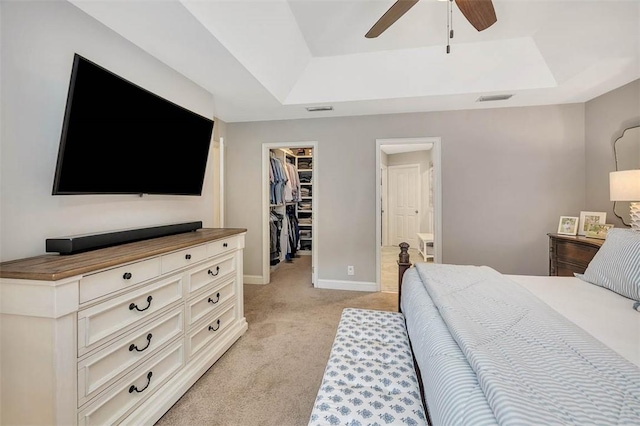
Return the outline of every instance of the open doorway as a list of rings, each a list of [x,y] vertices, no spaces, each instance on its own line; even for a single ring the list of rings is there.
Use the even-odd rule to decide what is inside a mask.
[[[440,138],[427,137],[423,138],[383,139],[376,141],[376,173],[377,261],[377,287],[379,291],[398,292],[397,271],[398,243],[409,242],[412,263],[421,262],[441,262],[441,196],[440,173]]]
[[[262,284],[268,284],[271,280],[271,274],[276,272],[283,264],[299,263],[309,266],[311,263],[309,283],[317,287],[317,258],[318,232],[317,228],[318,202],[314,196],[317,192],[318,184],[317,142],[284,142],[282,143],[264,143],[262,148],[263,194],[262,224],[263,228],[263,259]]]

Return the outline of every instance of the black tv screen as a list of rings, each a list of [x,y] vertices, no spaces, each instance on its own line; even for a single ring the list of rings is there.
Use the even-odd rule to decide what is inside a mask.
[[[213,121],[162,98],[114,74],[102,67],[76,54],[74,60],[63,125],[52,195],[79,194],[152,194],[201,195],[213,127]]]

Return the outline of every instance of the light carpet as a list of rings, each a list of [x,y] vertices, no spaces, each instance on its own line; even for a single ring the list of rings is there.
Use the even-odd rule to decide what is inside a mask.
[[[343,308],[349,307],[393,311],[397,311],[397,295],[392,293],[375,293],[317,289],[311,287],[311,256],[302,256],[291,263],[283,263],[272,275],[272,282],[267,285],[244,285],[244,306],[249,329],[194,385],[158,422],[157,426],[186,425],[206,425],[243,426],[247,425],[300,426],[307,425],[330,352]]]

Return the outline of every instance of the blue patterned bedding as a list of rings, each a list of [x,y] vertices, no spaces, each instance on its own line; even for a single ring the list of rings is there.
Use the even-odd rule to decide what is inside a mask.
[[[519,285],[490,268],[485,267],[421,264],[405,273],[402,290],[402,308],[417,361],[421,371],[429,414],[434,425],[525,424],[640,424],[640,369],[563,317]]]
[[[329,425],[352,426],[381,425],[399,425],[420,426],[426,423],[403,316],[399,313],[348,308],[343,311],[330,356],[308,425]]]

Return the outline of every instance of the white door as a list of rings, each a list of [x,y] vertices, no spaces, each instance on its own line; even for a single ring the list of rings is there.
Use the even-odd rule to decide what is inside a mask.
[[[388,181],[389,223],[390,241],[392,245],[397,245],[402,242],[406,242],[412,247],[418,248],[417,234],[420,228],[420,208],[421,204],[420,191],[420,169],[419,165],[412,165],[408,166],[388,166]]]
[[[386,246],[389,245],[388,236],[388,206],[387,197],[388,192],[387,189],[388,183],[387,166],[381,166],[381,229],[381,237],[382,246]]]

